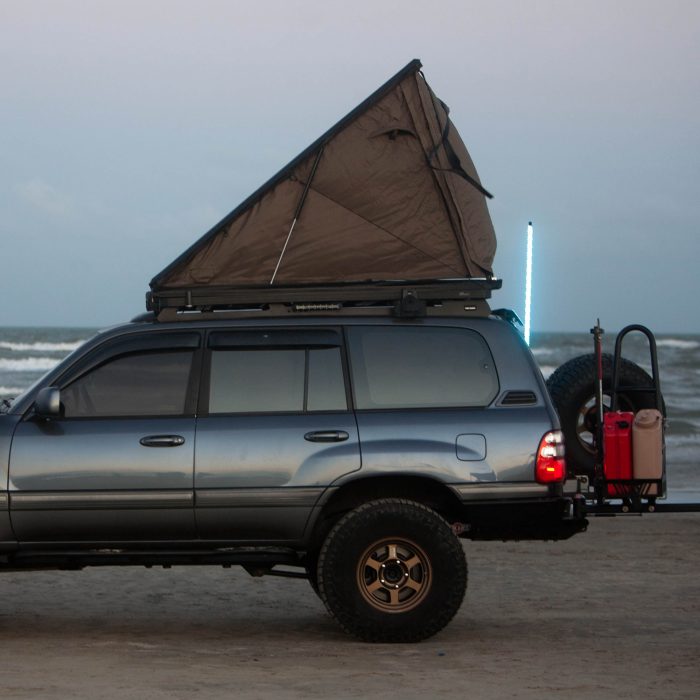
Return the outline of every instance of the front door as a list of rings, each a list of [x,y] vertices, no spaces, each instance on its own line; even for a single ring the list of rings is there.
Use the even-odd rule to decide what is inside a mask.
[[[173,539],[189,539],[195,536],[193,509],[193,474],[198,347],[201,339],[198,333],[149,333],[104,343],[69,370],[58,382],[64,414],[58,419],[44,420],[30,413],[17,426],[13,439],[10,458],[9,489],[12,526],[20,542],[63,541],[92,542]]]

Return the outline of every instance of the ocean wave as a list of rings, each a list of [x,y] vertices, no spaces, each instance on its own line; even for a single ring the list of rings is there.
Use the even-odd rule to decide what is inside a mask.
[[[21,388],[0,386],[0,397],[13,397],[17,396],[25,390]]]
[[[40,352],[71,352],[77,348],[85,342],[84,340],[79,340],[74,342],[63,342],[59,343],[43,342],[25,343],[4,341],[0,341],[0,349],[3,349],[20,352],[29,352],[33,351]]]
[[[672,414],[668,421],[668,425],[666,433],[670,438],[681,439],[686,438],[691,438],[697,441],[700,437],[700,422],[691,418],[675,418]]]
[[[33,358],[13,359],[0,359],[0,370],[15,372],[31,372],[46,371],[54,368],[59,363],[59,359],[44,357],[31,357]]]
[[[530,349],[534,356],[550,355],[555,354],[558,350],[557,348],[541,347],[535,347]]]
[[[544,378],[548,379],[551,374],[558,368],[554,366],[544,365],[540,365],[540,369]]]
[[[656,342],[657,346],[662,347],[666,347],[678,349],[695,349],[700,347],[700,341],[689,340],[685,339],[667,338],[663,339],[658,339]]]

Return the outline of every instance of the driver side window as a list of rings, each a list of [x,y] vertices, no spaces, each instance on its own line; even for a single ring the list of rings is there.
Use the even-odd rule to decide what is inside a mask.
[[[191,350],[176,351],[138,352],[119,356],[108,361],[75,380],[60,392],[66,418],[184,415],[193,354]]]

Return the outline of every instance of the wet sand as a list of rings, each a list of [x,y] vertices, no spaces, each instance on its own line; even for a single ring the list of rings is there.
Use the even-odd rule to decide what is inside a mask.
[[[561,543],[465,543],[470,569],[470,585],[465,602],[454,621],[436,637],[417,645],[368,645],[349,638],[336,627],[306,581],[271,578],[253,579],[240,569],[178,567],[168,570],[119,568],[0,575],[0,698],[359,698],[555,698],[697,698],[700,691],[700,515],[655,515],[641,517],[593,519],[588,532]]]

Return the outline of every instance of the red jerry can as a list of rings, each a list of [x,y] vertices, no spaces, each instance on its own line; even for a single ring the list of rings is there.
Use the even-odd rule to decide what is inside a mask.
[[[635,415],[631,412],[611,411],[604,414],[604,470],[605,478],[609,480],[629,480],[633,479],[632,464],[632,428]],[[615,496],[621,496],[629,493],[629,488],[618,484],[609,484],[608,489],[608,495]]]

